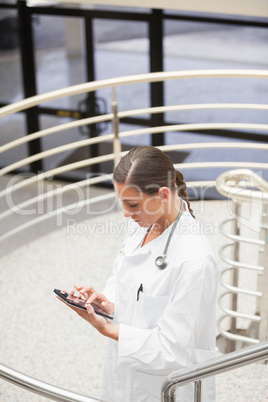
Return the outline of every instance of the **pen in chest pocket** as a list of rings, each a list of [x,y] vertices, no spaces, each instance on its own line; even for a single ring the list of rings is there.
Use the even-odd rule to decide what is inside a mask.
[[[141,284],[137,292],[137,302],[139,300],[139,296],[140,292],[143,292],[143,285]]]

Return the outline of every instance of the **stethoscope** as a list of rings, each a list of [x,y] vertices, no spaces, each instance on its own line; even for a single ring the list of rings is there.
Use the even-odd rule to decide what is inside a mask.
[[[169,262],[167,257],[167,253],[170,242],[176,227],[179,221],[182,214],[184,203],[184,202],[180,197],[181,203],[181,205],[179,213],[174,223],[167,240],[162,256],[158,256],[155,260],[155,265],[161,270],[165,269],[167,267]],[[131,237],[137,229],[138,228],[136,228],[132,234],[131,233]],[[147,232],[147,233],[150,231],[151,227],[150,227]],[[122,252],[123,252],[123,250],[119,251]]]
[[[178,215],[174,223],[167,240],[162,256],[158,256],[155,260],[155,265],[161,270],[165,269],[168,265],[169,262],[167,257],[167,253],[170,242],[176,227],[179,221],[183,210],[184,202],[181,198],[181,207]]]

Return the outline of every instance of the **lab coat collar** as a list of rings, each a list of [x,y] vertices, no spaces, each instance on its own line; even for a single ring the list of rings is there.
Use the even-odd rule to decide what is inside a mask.
[[[140,247],[146,234],[149,229],[141,228],[136,222],[131,222],[129,226],[130,234],[124,246],[122,251],[125,256],[131,256],[139,254],[145,254],[151,252],[154,256],[156,258],[162,254],[169,235],[174,223],[173,223],[159,236],[155,239],[144,246]],[[180,234],[180,226],[185,217],[189,214],[188,207],[185,202],[186,210],[181,217],[173,234],[171,241],[170,248],[175,238],[177,238]]]
[[[156,259],[159,256],[163,255],[163,252],[171,230],[174,224],[173,222],[162,234],[152,241],[150,242],[140,250],[148,248],[147,252],[150,251]],[[183,218],[183,215],[182,215],[172,236],[170,246],[169,246],[171,249],[173,241],[178,237],[180,233],[179,228],[181,222]]]
[[[140,248],[140,246],[143,240],[146,235],[148,229],[142,228],[136,223],[134,222],[130,222],[128,229],[130,234],[125,243],[122,250],[124,255],[128,256],[132,255],[135,251],[139,249],[141,250],[144,248]]]

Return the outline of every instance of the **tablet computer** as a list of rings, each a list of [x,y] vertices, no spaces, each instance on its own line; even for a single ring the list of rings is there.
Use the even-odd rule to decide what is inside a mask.
[[[86,301],[76,296],[70,295],[67,293],[63,293],[58,289],[54,289],[54,293],[62,300],[67,304],[76,308],[87,311],[86,306]],[[111,320],[113,319],[113,316],[109,315],[108,313],[95,303],[91,303],[90,305],[92,306],[96,314],[102,316]]]

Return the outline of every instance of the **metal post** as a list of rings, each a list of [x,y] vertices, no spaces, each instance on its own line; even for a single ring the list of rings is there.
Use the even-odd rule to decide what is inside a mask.
[[[36,74],[34,56],[33,38],[31,14],[24,0],[18,0],[17,4],[18,8],[19,31],[20,41],[20,46],[22,65],[22,69],[24,93],[24,97],[26,98],[37,95],[36,84]],[[36,106],[25,111],[26,116],[27,130],[28,134],[39,131],[39,125],[38,110]],[[41,152],[41,143],[39,138],[28,143],[28,148],[29,156],[31,156]],[[34,161],[30,166],[32,172],[35,173],[42,171],[42,160]]]
[[[85,19],[85,35],[86,41],[85,39],[86,53],[86,63],[87,81],[89,82],[95,80],[95,74],[94,51],[94,42],[93,35],[92,18],[87,16]],[[90,108],[89,113],[90,111],[89,117],[94,117],[96,114],[96,101],[95,92],[90,92],[88,95]],[[91,146],[91,150],[90,155],[93,157],[98,157],[100,153],[99,152],[99,144],[95,144]],[[97,127],[95,123],[90,126],[90,138],[95,137],[98,135]],[[99,165],[92,165],[92,173],[99,174]]]
[[[198,380],[194,382],[194,402],[201,402],[202,400],[202,381],[200,380]]]
[[[192,382],[196,382],[195,388],[199,395],[201,395],[201,384],[197,384],[202,380],[243,366],[266,359],[268,356],[268,341],[260,344],[214,358],[197,365],[192,365],[171,373],[163,383],[161,389],[161,402],[175,402],[174,396],[176,388],[178,388]]]
[[[112,110],[113,116],[113,121],[112,119],[113,125],[113,132],[114,136],[113,143],[113,151],[115,156],[114,161],[114,167],[116,167],[120,160],[121,146],[120,140],[119,137],[119,128],[118,109],[118,105],[116,99],[115,87],[112,88],[113,92]]]
[[[150,72],[158,72],[163,71],[163,19],[162,10],[153,9],[152,11],[150,23]],[[163,82],[158,82],[156,83],[151,83],[150,87],[151,89],[151,107],[163,106],[164,102],[164,97]],[[164,114],[151,114],[151,127],[164,126]],[[157,146],[164,145],[164,132],[159,134],[155,134],[152,136],[151,143],[153,146]]]
[[[233,200],[234,210],[235,216],[233,224],[233,234],[239,237],[240,233],[240,229],[237,217],[239,217],[241,212],[241,203],[237,201]],[[238,307],[238,297],[237,293],[233,293],[231,297],[231,311],[237,311]],[[239,269],[234,267],[232,277],[232,286],[238,287],[239,277]],[[235,240],[233,247],[233,261],[239,261],[239,242]],[[237,317],[231,317],[231,322],[230,331],[233,335],[237,333]],[[227,346],[227,354],[235,350],[236,350],[236,341],[229,340]],[[237,184],[238,186],[238,181]]]
[[[267,341],[268,337],[268,204],[264,204],[263,209],[264,207],[263,215],[262,228],[264,232],[264,241],[265,241],[263,253],[263,265],[264,269],[262,277],[262,296],[260,304],[260,312],[261,320],[259,328],[259,338],[260,342]]]
[[[175,384],[170,384],[166,387],[164,389],[162,385],[161,394],[161,401],[164,402],[176,402],[176,389],[177,385]]]

